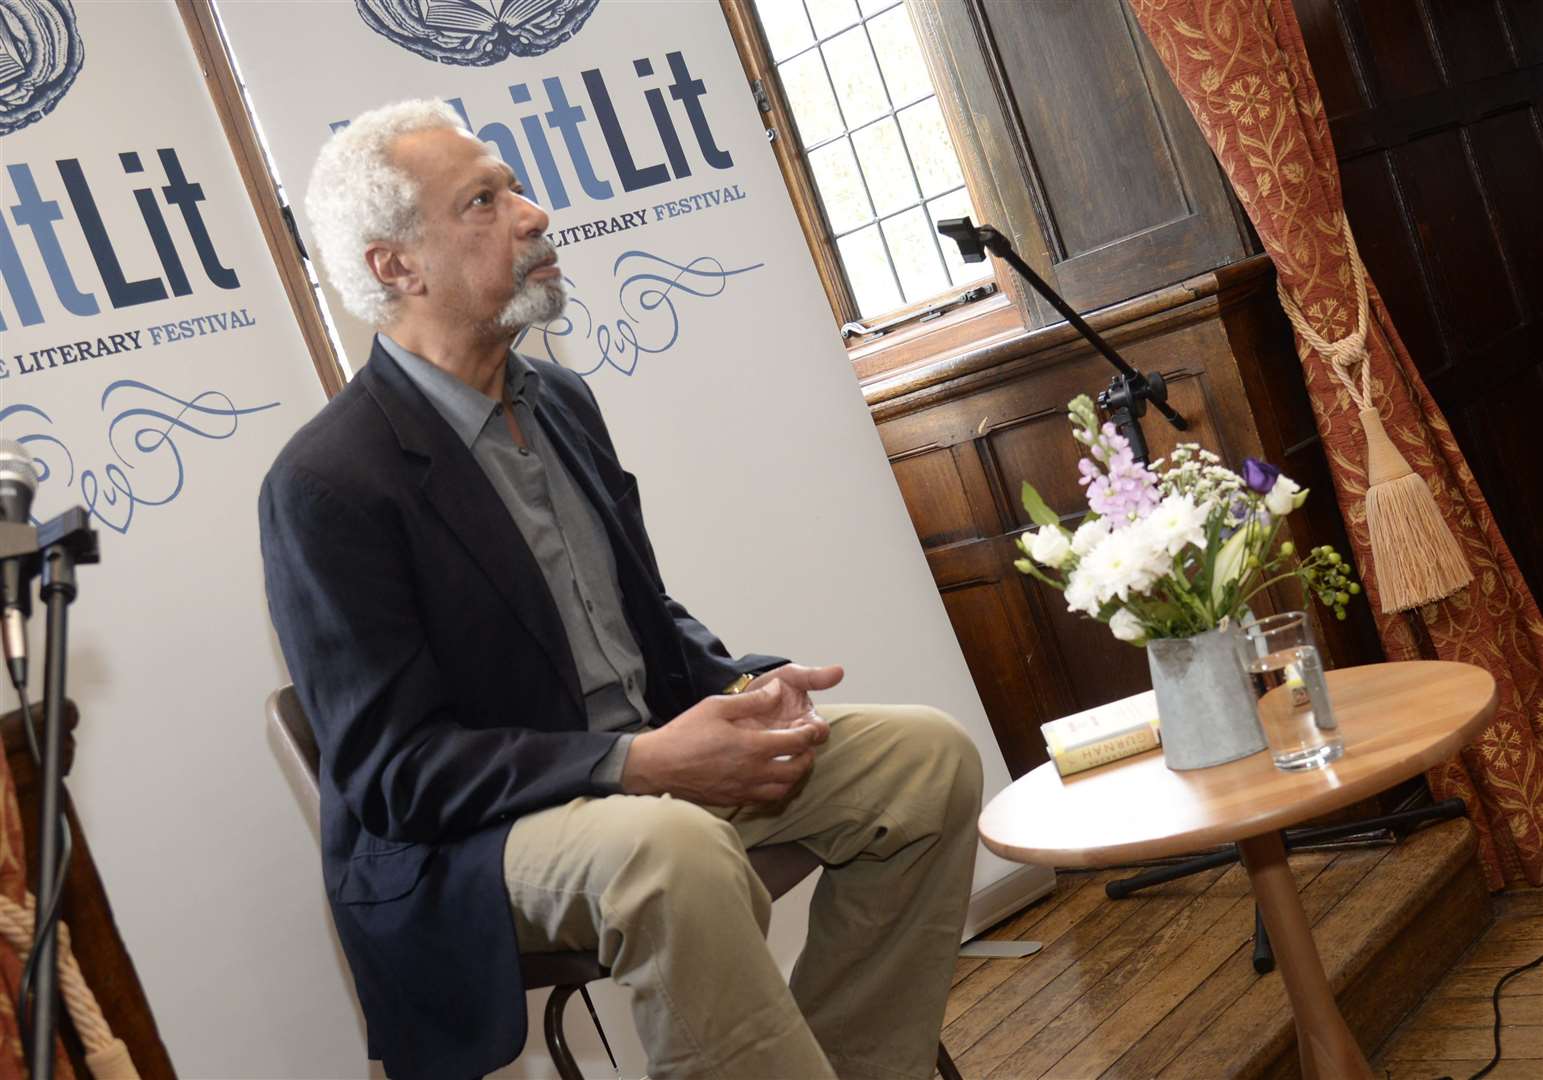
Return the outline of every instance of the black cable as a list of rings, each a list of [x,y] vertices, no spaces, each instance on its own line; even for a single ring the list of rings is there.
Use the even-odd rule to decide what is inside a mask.
[[[1512,970],[1499,978],[1492,995],[1492,1002],[1494,1014],[1493,1040],[1495,1049],[1493,1056],[1485,1066],[1472,1076],[1468,1080],[1480,1080],[1491,1072],[1501,1061],[1501,1009],[1500,1000],[1503,987],[1511,979],[1543,964],[1543,955],[1533,961]],[[1454,1080],[1449,1076],[1443,1076],[1437,1080]]]
[[[1488,1064],[1473,1076],[1470,1080],[1479,1080],[1493,1070],[1501,1060],[1501,1017],[1500,998],[1503,987],[1510,979],[1538,966],[1543,963],[1543,955],[1533,961],[1510,971],[1497,982],[1493,995],[1493,1007],[1495,1016],[1493,1034],[1495,1049],[1494,1055]]]
[[[37,943],[58,922],[65,878],[72,856],[72,835],[66,815],[62,811],[57,822],[60,833],[60,859],[48,912],[35,912],[33,944],[22,972],[16,1007],[18,1030],[24,1034],[30,1029],[32,987],[36,974]],[[13,679],[23,715],[23,726],[33,759],[41,769],[42,756],[34,725],[31,707],[26,691],[26,682]],[[24,1048],[30,1054],[30,1041],[24,1039]],[[29,1076],[33,1072],[29,1061]]]

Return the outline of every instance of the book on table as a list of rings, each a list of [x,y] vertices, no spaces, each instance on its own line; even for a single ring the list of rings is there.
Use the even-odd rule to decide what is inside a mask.
[[[1141,693],[1040,725],[1050,758],[1062,776],[1067,776],[1157,748],[1162,743],[1154,691]]]

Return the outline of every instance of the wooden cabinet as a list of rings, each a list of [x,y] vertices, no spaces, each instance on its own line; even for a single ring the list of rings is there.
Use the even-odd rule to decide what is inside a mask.
[[[1061,594],[1013,570],[1014,537],[1030,524],[1018,498],[1022,481],[1028,478],[1071,525],[1087,506],[1074,466],[1081,453],[1065,417],[1065,403],[1080,393],[1094,394],[1108,383],[1111,369],[1069,326],[1059,324],[959,355],[942,357],[864,387],[894,473],[1010,771],[1018,776],[1046,758],[1038,726],[1051,719],[1149,688],[1145,651],[1115,641],[1104,627],[1067,612]],[[1153,413],[1143,423],[1154,457],[1182,441],[1200,442],[1236,465],[1247,454],[1273,460],[1322,493],[1292,520],[1300,544],[1344,541],[1284,317],[1274,299],[1273,268],[1260,256],[1105,309],[1089,321],[1139,369],[1164,373],[1172,402],[1192,428],[1181,434]],[[1323,627],[1330,653],[1342,664],[1375,656],[1375,635],[1360,621]],[[1280,606],[1300,604],[1299,594],[1276,597]]]

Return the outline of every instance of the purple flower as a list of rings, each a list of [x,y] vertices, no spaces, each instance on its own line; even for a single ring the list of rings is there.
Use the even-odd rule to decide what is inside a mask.
[[[1116,432],[1113,425],[1105,423],[1099,437],[1090,447],[1090,452],[1096,461],[1103,464],[1107,472],[1102,472],[1094,462],[1084,458],[1079,460],[1080,483],[1088,488],[1088,502],[1093,511],[1109,519],[1111,526],[1117,529],[1151,512],[1160,502],[1155,475],[1143,465],[1135,461],[1127,440]]]
[[[1262,495],[1270,492],[1280,474],[1280,469],[1270,464],[1251,457],[1244,459],[1243,478],[1249,488]]]

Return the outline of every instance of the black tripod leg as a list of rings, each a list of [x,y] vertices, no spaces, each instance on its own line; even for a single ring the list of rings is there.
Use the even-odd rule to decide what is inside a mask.
[[[1140,872],[1130,877],[1106,883],[1105,890],[1109,899],[1121,899],[1140,889],[1178,879],[1221,866],[1236,862],[1238,858],[1236,847],[1192,859],[1174,865],[1158,867]]]
[[[1419,808],[1392,813],[1333,826],[1293,830],[1287,832],[1288,849],[1357,836],[1363,833],[1386,829],[1400,834],[1426,821],[1450,819],[1466,815],[1466,807],[1460,798],[1451,798]]]
[[[1275,960],[1267,929],[1264,923],[1261,911],[1256,903],[1254,939],[1253,966],[1257,974],[1266,974],[1274,970]]]

